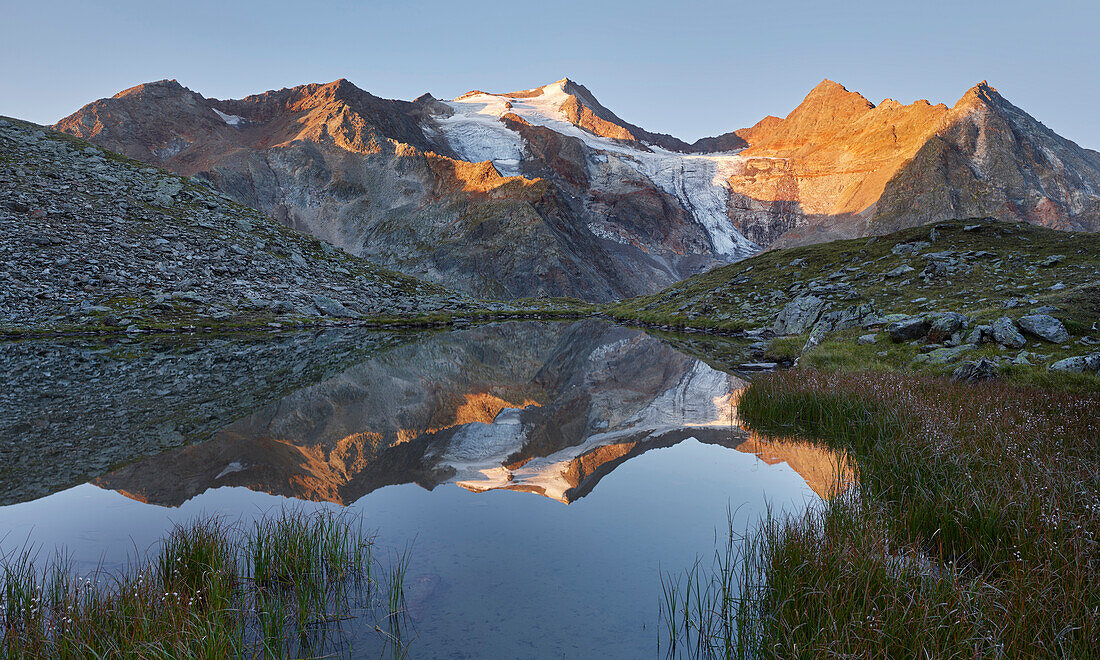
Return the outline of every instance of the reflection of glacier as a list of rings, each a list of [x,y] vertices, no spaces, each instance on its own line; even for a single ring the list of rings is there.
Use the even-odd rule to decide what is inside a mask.
[[[297,498],[349,503],[385,485],[414,482],[428,488],[451,482],[475,491],[502,489],[535,492],[567,503],[583,496],[620,463],[653,448],[670,446],[690,437],[706,443],[761,451],[735,423],[734,401],[743,382],[680,353],[641,332],[590,321],[571,324],[502,324],[431,336],[351,368],[340,375],[297,392],[229,426],[208,442],[173,451],[102,477],[95,483],[150,503],[174,506],[214,486],[239,486]]]

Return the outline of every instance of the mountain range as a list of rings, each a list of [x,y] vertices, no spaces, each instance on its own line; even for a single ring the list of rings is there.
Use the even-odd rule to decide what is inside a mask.
[[[474,90],[448,102],[426,94],[412,101],[381,99],[344,80],[271,91],[237,100],[209,99],[171,80],[143,84],[89,104],[54,127],[146,163],[204,180],[237,201],[352,253],[408,274],[487,298],[572,296],[600,302],[652,292],[681,279],[769,248],[880,234],[920,224],[960,217],[995,217],[1069,230],[1100,231],[1100,154],[1063,139],[982,81],[950,107],[921,100],[905,106],[889,98],[878,104],[825,79],[786,118],[766,117],[754,126],[690,143],[632,125],[601,104],[584,85],[564,79],[538,88],[502,94]]]

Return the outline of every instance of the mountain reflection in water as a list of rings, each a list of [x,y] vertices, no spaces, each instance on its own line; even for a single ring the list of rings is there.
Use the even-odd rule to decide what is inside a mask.
[[[799,472],[814,491],[823,496],[850,476],[831,454],[809,445],[774,441],[741,430],[736,419],[736,400],[745,382],[679,352],[642,332],[592,320],[569,324],[507,323],[430,336],[377,356],[328,379],[277,400],[217,432],[210,441],[178,449],[106,474],[92,483],[146,503],[175,507],[211,488],[234,486],[300,499],[348,504],[383,486],[413,482],[429,489],[450,482],[475,492],[505,489],[539,494],[568,504],[588,494],[602,478],[622,463],[652,449],[676,445],[687,438],[755,454],[771,465],[783,461]]]
[[[849,470],[831,454],[804,442],[775,440],[744,431],[737,422],[736,407],[744,383],[639,331],[592,321],[569,323],[502,323],[449,332],[395,335],[344,331],[282,337],[272,346],[198,339],[181,351],[142,353],[124,363],[100,356],[79,374],[112,374],[69,379],[72,423],[64,426],[78,445],[123,447],[139,423],[154,424],[158,412],[211,439],[140,460],[81,485],[0,507],[0,556],[31,546],[46,556],[63,550],[77,571],[120,570],[151,550],[177,525],[212,516],[246,526],[269,511],[347,511],[377,535],[375,548],[381,558],[412,549],[405,585],[412,643],[408,657],[638,658],[654,656],[662,571],[675,573],[713,554],[716,532],[751,529],[765,512],[797,514],[849,481]],[[86,392],[117,391],[134,372],[148,375],[136,383],[155,383],[161,370],[177,375],[179,397],[113,400]],[[362,616],[343,622],[347,658],[379,658],[375,620]],[[81,420],[104,419],[80,438]],[[59,414],[43,399],[35,414]],[[224,356],[239,354],[238,360],[221,369]]]

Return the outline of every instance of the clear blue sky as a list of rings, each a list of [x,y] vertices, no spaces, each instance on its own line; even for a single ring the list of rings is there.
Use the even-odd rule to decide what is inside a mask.
[[[887,97],[907,103],[919,98],[951,104],[969,87],[985,78],[1010,100],[1063,135],[1093,149],[1100,149],[1100,3],[941,0],[892,2],[759,0],[750,3],[679,0],[592,0],[401,2],[224,1],[3,1],[0,26],[0,113],[49,124],[88,102],[144,81],[172,78],[209,97],[234,98],[269,89],[345,77],[380,97],[411,99],[426,91],[447,99],[474,88],[500,92],[528,88],[567,76],[588,86],[603,103],[628,121],[690,140],[750,125],[766,114],[786,115],[821,78],[832,78],[876,103]]]

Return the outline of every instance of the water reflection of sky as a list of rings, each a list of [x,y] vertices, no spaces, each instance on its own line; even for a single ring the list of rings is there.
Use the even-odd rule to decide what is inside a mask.
[[[591,495],[568,506],[533,494],[502,491],[474,493],[449,484],[430,491],[411,484],[387,487],[369,494],[348,508],[363,513],[367,526],[380,531],[380,547],[384,552],[411,543],[414,551],[408,580],[410,606],[418,636],[412,647],[415,657],[588,657],[595,651],[606,657],[643,657],[654,653],[660,569],[675,571],[714,550],[715,532],[725,529],[727,505],[735,509],[737,525],[743,527],[759,516],[768,502],[777,510],[798,510],[818,497],[787,464],[768,465],[754,455],[688,440],[673,447],[655,450],[632,459],[603,479]],[[175,523],[210,513],[243,520],[290,503],[308,508],[336,505],[298,502],[241,488],[221,488],[207,491],[174,510],[145,504],[86,484],[33,502],[0,508],[0,528],[7,530],[1,546],[7,552],[28,542],[44,549],[66,546],[80,567],[90,568],[103,558],[110,567],[138,549],[149,548]]]

